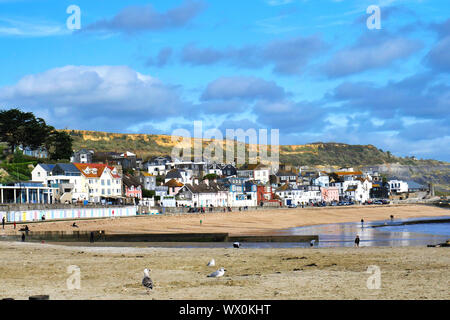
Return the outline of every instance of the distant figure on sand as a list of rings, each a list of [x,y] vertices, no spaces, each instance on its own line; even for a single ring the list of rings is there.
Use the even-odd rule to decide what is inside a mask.
[[[23,243],[24,241],[25,243],[25,233],[22,233],[21,239]]]
[[[90,234],[90,242],[93,243],[94,241],[94,234],[92,231]]]
[[[361,219],[361,227],[364,227],[364,219]]]
[[[72,227],[79,228],[79,227],[76,223],[75,221],[72,225]]]
[[[314,239],[310,241],[310,246],[313,247],[315,242],[315,239]]]
[[[390,215],[391,223],[393,221],[394,217],[393,215]]]
[[[359,247],[360,239],[359,240],[359,235],[357,235],[355,239],[355,246],[358,247]]]
[[[5,217],[2,217],[2,227],[4,230],[5,226]]]

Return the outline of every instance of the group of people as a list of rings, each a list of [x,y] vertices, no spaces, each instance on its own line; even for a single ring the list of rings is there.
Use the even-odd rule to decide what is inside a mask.
[[[354,241],[355,245],[355,247],[359,247],[360,240],[359,235],[356,235],[356,237]],[[361,219],[361,228],[364,228],[364,219]],[[390,219],[392,223],[394,219],[394,215],[390,215]]]

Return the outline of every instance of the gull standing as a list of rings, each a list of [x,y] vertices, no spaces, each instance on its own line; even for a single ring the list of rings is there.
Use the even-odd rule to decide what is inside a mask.
[[[153,283],[149,275],[149,271],[151,271],[151,269],[144,269],[144,277],[142,281],[142,285],[148,289],[148,290],[152,290],[153,288]]]
[[[208,277],[222,277],[224,274],[226,270],[222,267],[220,269],[214,272],[207,276]]]
[[[208,266],[215,266],[215,260],[213,259],[210,261],[209,262],[207,265]]]
[[[233,245],[234,248],[239,248],[240,247],[240,243],[238,242],[234,242]]]

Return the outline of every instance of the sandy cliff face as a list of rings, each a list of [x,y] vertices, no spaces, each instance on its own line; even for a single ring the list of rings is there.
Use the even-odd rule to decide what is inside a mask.
[[[434,183],[439,189],[450,190],[450,164],[436,161],[418,161],[410,159],[394,157],[388,153],[378,149],[372,145],[351,145],[333,142],[327,143],[320,142],[301,145],[281,145],[279,149],[279,162],[299,166],[314,166],[320,168],[359,167],[372,168],[389,176],[394,176],[407,180],[413,180],[419,183],[426,184],[430,182]],[[235,152],[239,146],[243,146],[248,152],[249,149],[260,150],[261,145],[252,145],[232,142],[228,144],[226,140],[216,140],[179,137],[166,135],[142,134],[129,134],[74,130],[65,130],[74,138],[74,149],[89,148],[99,151],[109,151],[122,152],[126,150],[135,153],[144,160],[156,155],[170,155],[177,144],[182,141],[182,146],[193,146],[199,142],[204,150],[213,142],[220,146],[224,152],[224,159],[227,148],[233,147]],[[269,145],[268,150],[269,155],[271,150]]]

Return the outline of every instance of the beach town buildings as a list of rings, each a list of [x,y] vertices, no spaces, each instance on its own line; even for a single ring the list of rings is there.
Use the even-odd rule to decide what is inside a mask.
[[[141,184],[137,178],[126,174],[122,177],[123,190],[123,194],[126,198],[133,199],[133,203],[136,204],[139,202],[138,200],[142,199],[142,189]]]
[[[208,164],[207,166],[207,170],[206,174],[214,174],[218,176],[222,176],[223,172],[222,170],[223,166],[214,162],[215,163]]]
[[[408,191],[408,183],[404,181],[398,180],[390,180],[388,181],[390,192],[393,193],[407,193]]]
[[[290,171],[285,171],[279,170],[275,175],[275,183],[280,185],[289,184],[294,184],[294,185],[298,184],[299,180],[298,174],[296,172]]]
[[[143,189],[150,190],[155,190],[156,184],[156,176],[144,171],[140,171],[140,173],[138,177],[137,177],[143,188]]]
[[[93,161],[94,150],[82,149],[81,150],[74,152],[74,153],[70,159],[70,162],[73,163],[92,163]]]
[[[39,147],[34,149],[28,146],[23,147],[25,146],[20,145],[18,148],[23,154],[24,155],[36,158],[40,158],[40,159],[44,158],[48,158],[49,156],[47,149],[44,147]]]
[[[304,197],[304,189],[297,186],[293,186],[289,184],[284,184],[275,191],[276,195],[280,198],[283,204],[283,205],[287,206],[294,205],[299,205],[307,203],[309,203],[309,199],[306,199],[306,197]]]
[[[270,181],[270,173],[271,169],[267,166],[262,164],[246,164],[237,170],[237,177],[245,178],[266,184]]]
[[[194,178],[193,173],[191,170],[173,169],[172,169],[165,175],[164,182],[166,183],[171,180],[174,180],[179,182],[183,184],[187,184],[192,183],[192,179]]]
[[[184,184],[180,182],[175,179],[172,179],[168,181],[163,185],[168,187],[168,195],[173,196],[175,196],[180,190],[184,185]]]
[[[104,202],[108,200],[117,200],[122,198],[122,178],[118,173],[116,168],[105,164],[90,164],[74,163],[74,166],[80,171],[82,178],[82,184],[87,188],[88,196],[87,200],[90,202],[97,203]]]
[[[322,187],[320,188],[321,192],[322,200],[327,203],[339,202],[339,189],[335,187]]]
[[[223,185],[217,183],[216,181],[207,179],[201,182],[197,181],[199,180],[195,178],[192,184],[185,184],[179,191],[176,197],[178,205],[187,205],[193,207],[224,207],[228,205],[228,195],[227,188]]]
[[[84,201],[89,199],[89,191],[81,173],[77,167],[72,163],[58,163],[56,164],[38,164],[32,171],[32,181],[41,182],[44,186],[58,188],[58,192],[55,196],[56,200],[62,203],[70,203],[74,201]]]
[[[222,167],[222,172],[223,176],[228,177],[236,177],[237,175],[237,170],[235,166],[231,164],[226,164],[226,165]]]
[[[58,187],[46,186],[42,182],[28,181],[21,181],[17,182],[9,183],[4,185],[0,185],[0,203],[5,204],[13,203],[22,204],[50,204],[55,202],[55,198],[58,191]]]
[[[134,170],[134,176],[127,175],[128,170],[124,170],[125,174],[120,171],[122,162],[115,167],[108,164],[81,162],[66,164],[38,164],[32,172],[32,181],[42,183],[42,187],[52,188],[50,200],[66,202],[80,201],[96,203],[112,200],[142,199],[142,189],[155,191],[153,200],[157,205],[168,206],[188,205],[193,206],[226,206],[235,207],[302,204],[321,203],[330,203],[340,201],[351,201],[362,203],[374,198],[385,198],[390,194],[419,192],[424,191],[426,187],[395,179],[385,182],[377,172],[356,171],[352,168],[342,168],[336,171],[331,168],[326,171],[305,167],[295,168],[283,165],[276,173],[271,172],[271,168],[262,164],[244,165],[238,169],[232,164],[209,163],[205,161],[191,161],[181,160],[164,157],[155,157],[144,163],[145,170]],[[134,153],[127,152],[119,154],[109,155],[109,159],[136,158]],[[92,154],[89,150],[83,149],[78,152],[80,160],[90,161],[89,155],[82,158],[81,154]],[[201,181],[206,174],[215,174],[219,178]],[[36,201],[33,195],[30,201]]]
[[[257,187],[257,204],[260,206],[275,206],[273,205],[279,206],[279,205],[281,201],[275,195],[275,191],[271,185],[269,184],[264,185],[262,184],[258,184]]]

